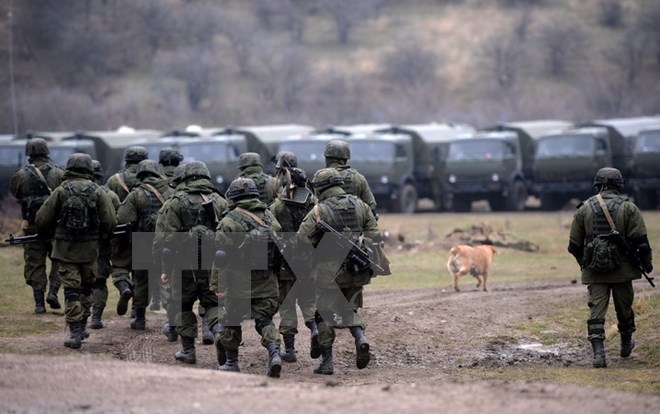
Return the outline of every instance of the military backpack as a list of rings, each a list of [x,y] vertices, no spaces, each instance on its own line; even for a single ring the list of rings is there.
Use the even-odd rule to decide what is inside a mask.
[[[66,192],[66,197],[60,213],[60,218],[57,225],[55,235],[55,239],[74,241],[90,241],[99,239],[99,225],[98,212],[96,206],[96,191],[97,185],[91,182],[81,184],[68,182],[61,185]]]

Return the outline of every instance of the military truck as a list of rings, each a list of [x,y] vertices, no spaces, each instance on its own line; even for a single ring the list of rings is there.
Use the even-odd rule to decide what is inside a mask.
[[[660,124],[655,128],[647,129],[640,132],[638,136],[634,141],[631,150],[631,156],[628,170],[630,178],[626,180],[626,191],[632,193],[636,204],[641,209],[654,209],[658,207],[660,195]]]
[[[570,126],[570,122],[558,120],[538,120],[499,124],[473,133],[464,135],[450,142],[445,173],[447,177],[450,205],[453,210],[459,212],[469,211],[473,201],[487,200],[492,211],[524,211],[528,196],[531,192],[533,174],[534,140],[545,133]]]

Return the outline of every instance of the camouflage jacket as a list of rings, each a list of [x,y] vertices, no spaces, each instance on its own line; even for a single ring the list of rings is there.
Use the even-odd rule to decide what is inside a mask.
[[[136,176],[137,164],[126,164],[125,168],[112,176],[107,180],[106,185],[109,189],[116,193],[122,202],[128,195],[130,191],[139,181]]]
[[[237,177],[248,178],[253,180],[257,186],[260,195],[259,199],[267,205],[271,203],[275,198],[280,184],[276,178],[264,173],[262,167],[258,166],[250,166],[243,169]]]
[[[361,199],[365,203],[368,205],[372,212],[376,211],[377,204],[371,190],[365,177],[355,169],[348,165],[336,163],[331,163],[327,168],[336,168],[344,180],[344,184],[342,186],[346,193],[354,195]]]

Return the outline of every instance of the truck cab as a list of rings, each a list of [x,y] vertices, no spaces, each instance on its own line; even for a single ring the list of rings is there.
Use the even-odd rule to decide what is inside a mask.
[[[636,204],[641,209],[654,209],[658,207],[660,194],[660,124],[657,127],[641,131],[632,146],[629,166],[630,176],[626,183],[626,186],[633,196]]]

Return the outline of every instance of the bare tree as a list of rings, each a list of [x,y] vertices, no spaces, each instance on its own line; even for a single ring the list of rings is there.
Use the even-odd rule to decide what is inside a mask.
[[[623,20],[624,10],[621,0],[599,0],[600,18],[600,23],[605,26],[614,28],[618,28],[623,24]]]
[[[297,41],[301,40],[304,32],[305,20],[305,15],[308,8],[307,3],[298,4],[293,0],[251,0],[252,5],[255,14],[262,28],[269,31],[277,29],[281,27],[289,31],[293,40]]]
[[[498,86],[502,89],[511,89],[517,82],[522,68],[525,64],[526,58],[525,48],[512,36],[505,35],[492,38],[484,44],[483,51],[487,64],[495,79]]]
[[[239,70],[242,75],[249,75],[251,71],[251,63],[252,53],[257,37],[255,34],[258,30],[257,24],[251,16],[240,10],[231,10],[222,15],[219,20],[219,25],[222,35],[227,38],[235,55]]]
[[[541,44],[547,54],[546,57],[549,73],[554,76],[560,76],[565,74],[568,68],[571,63],[584,57],[587,38],[582,26],[578,23],[563,16],[559,16],[546,23],[541,29],[540,38]]]
[[[217,64],[206,54],[197,50],[190,48],[162,58],[157,66],[157,74],[163,77],[168,75],[172,76],[181,81],[186,85],[186,94],[190,108],[194,111],[198,110],[205,99],[209,98],[211,92],[215,74],[218,72]]]
[[[438,57],[432,52],[420,46],[420,42],[413,39],[408,39],[401,42],[395,49],[384,56],[382,60],[382,70],[386,78],[390,81],[407,88],[417,89],[434,82],[438,65]]]
[[[623,39],[616,48],[604,52],[604,57],[618,67],[624,74],[628,86],[633,86],[640,75],[643,67],[643,60],[648,42],[645,35],[635,28],[626,32]]]
[[[139,35],[144,37],[149,48],[151,57],[159,51],[162,46],[171,44],[177,33],[175,29],[175,10],[167,3],[157,0],[143,0],[127,5],[136,16],[136,31]],[[191,5],[183,9],[185,10],[195,6]]]
[[[357,25],[377,16],[382,5],[382,0],[362,0],[358,1],[350,0],[317,0],[322,10],[328,13],[333,21],[337,31],[338,41],[342,46],[349,42],[351,32]]]
[[[515,23],[514,28],[514,32],[519,41],[523,42],[526,40],[529,30],[529,28],[533,21],[533,17],[532,15],[533,11],[532,7],[528,6],[523,8],[522,9],[519,17]]]
[[[637,25],[651,40],[655,48],[655,57],[658,68],[660,69],[660,3],[653,0],[646,0],[641,3],[637,17]]]
[[[585,104],[593,113],[605,117],[613,117],[623,115],[630,106],[634,93],[628,85],[623,77],[618,74],[606,71],[604,68],[594,68],[594,70],[589,71],[590,75],[583,78],[579,86],[582,93]]]

